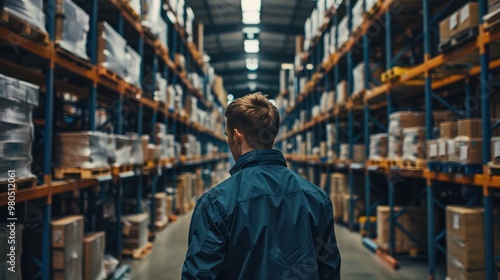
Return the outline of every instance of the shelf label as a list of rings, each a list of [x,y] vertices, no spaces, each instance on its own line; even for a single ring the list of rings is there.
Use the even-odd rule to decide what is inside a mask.
[[[460,146],[460,151],[459,158],[460,156],[460,161],[464,161],[468,159],[468,147],[467,145],[464,145]]]
[[[452,30],[458,27],[458,15],[459,14],[455,13],[451,15],[449,21],[449,26],[450,30]]]
[[[429,156],[432,158],[436,157],[438,154],[438,148],[437,144],[431,144],[430,147]]]
[[[467,20],[469,19],[469,9],[468,5],[464,7],[460,12],[460,24],[462,24]]]
[[[494,145],[494,158],[500,157],[500,142],[496,142]]]
[[[440,142],[439,145],[438,151],[438,155],[439,157],[447,155],[446,154],[446,142]]]
[[[460,218],[459,214],[454,213],[453,216],[453,229],[457,230],[460,229]]]

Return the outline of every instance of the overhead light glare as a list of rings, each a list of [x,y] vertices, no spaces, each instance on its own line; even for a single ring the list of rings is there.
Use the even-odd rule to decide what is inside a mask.
[[[286,70],[293,70],[294,68],[294,64],[290,63],[284,63],[281,65],[281,69]]]
[[[313,64],[307,64],[306,67],[307,70],[313,70],[314,68]]]
[[[243,12],[242,15],[242,22],[245,24],[259,24],[260,22],[260,12]]]
[[[254,73],[249,73],[248,75],[247,73],[247,78],[250,80],[256,80],[258,78],[258,74]]]
[[[268,100],[271,101],[269,102],[275,106],[276,106],[276,101],[273,99]]]
[[[245,12],[260,12],[261,8],[261,0],[243,0],[241,1],[242,11]]]
[[[231,94],[230,93],[227,97],[228,101],[233,101],[234,100],[234,96]]]
[[[255,91],[257,87],[257,83],[253,82],[249,82],[251,83],[248,83],[248,88],[249,86],[250,91]]]
[[[249,39],[245,40],[244,41],[244,48],[246,53],[258,53],[260,50],[259,46],[259,42],[257,39],[247,40]]]
[[[259,66],[259,62],[258,58],[246,58],[246,67],[248,70],[253,71],[257,70]]]

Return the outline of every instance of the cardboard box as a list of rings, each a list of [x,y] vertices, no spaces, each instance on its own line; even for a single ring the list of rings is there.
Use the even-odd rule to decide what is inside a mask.
[[[451,257],[461,264],[461,266],[468,270],[471,269],[484,269],[484,239],[472,239],[462,240],[448,233],[447,238],[447,256]]]
[[[403,133],[404,137],[403,142],[402,158],[405,160],[425,160],[427,156],[426,145],[426,132],[425,127],[413,127],[411,128],[407,128],[403,129]]]
[[[105,232],[86,233],[83,243],[84,259],[83,261],[84,265],[83,274],[84,280],[92,280],[96,279],[101,273],[105,249]]]
[[[357,224],[359,217],[365,213],[365,207],[364,209],[365,204],[363,199],[359,199],[359,195],[354,195],[353,198],[354,202],[353,217],[353,222]],[[342,212],[343,216],[343,221],[345,222],[349,222],[350,215],[349,206],[351,198],[351,196],[347,194],[343,196],[342,206],[343,208]]]
[[[482,120],[477,118],[478,119],[465,119],[457,121],[457,136],[466,136],[472,138],[482,138]]]
[[[440,41],[443,42],[454,36],[460,32],[468,28],[474,27],[479,25],[479,8],[477,3],[473,2],[469,2],[461,8],[455,12],[445,19],[440,22]]]
[[[448,122],[443,122],[439,125],[440,129],[440,138],[455,138],[457,135],[457,122],[453,121],[446,121]]]
[[[373,160],[379,160],[383,158],[387,157],[388,141],[388,137],[387,133],[381,133],[377,134],[374,134],[370,136],[370,156],[369,158]]]
[[[426,234],[424,216],[421,208],[409,207],[402,215],[397,218],[397,221],[417,239],[420,241],[420,245],[426,246]],[[377,206],[377,238],[380,246],[385,249],[389,248],[389,234],[390,223],[389,219],[390,213],[390,206]],[[397,226],[395,229],[395,252],[398,253],[408,252],[413,249],[424,250],[426,248],[422,248],[408,236]],[[402,207],[396,206],[394,209],[394,213],[401,211]]]
[[[333,173],[331,176],[330,180],[331,188],[330,193],[335,194],[345,194],[347,190],[348,186],[347,185],[347,178],[346,174],[340,173]]]
[[[427,159],[436,161],[437,160],[442,160],[442,159],[439,155],[439,140],[435,139],[433,140],[428,140],[426,141],[427,149]]]
[[[333,216],[335,220],[340,220],[343,216],[343,195],[335,194],[330,194],[330,198],[332,202],[333,208]]]
[[[485,276],[484,269],[470,270],[466,270],[466,269],[462,267],[460,263],[454,259],[450,257],[448,257],[447,266],[447,276],[452,280],[484,280]]]
[[[471,139],[467,137],[458,137],[454,138],[455,148],[455,152],[452,156],[451,153],[448,157],[448,160],[454,162],[466,163],[471,164],[482,164],[482,139]]]
[[[484,238],[484,222],[483,215],[484,211],[483,208],[464,207],[458,206],[447,206],[446,211],[446,217],[447,223],[446,230],[447,228],[447,233],[461,240],[480,239]]]
[[[353,157],[352,159],[354,163],[365,163],[366,159],[365,149],[365,145],[361,144],[354,144],[353,147]]]
[[[149,214],[143,213],[144,214],[127,215],[122,217],[123,233],[124,237],[123,242],[123,248],[130,249],[136,249],[141,248],[147,244],[148,238],[148,232]]]
[[[59,279],[82,279],[83,244],[83,216],[69,216],[52,222],[52,266],[55,270],[59,270],[54,274],[54,278],[63,277]]]

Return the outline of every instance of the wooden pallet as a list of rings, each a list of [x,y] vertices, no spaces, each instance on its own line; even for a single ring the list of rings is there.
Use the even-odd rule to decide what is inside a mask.
[[[109,69],[105,67],[101,66],[97,66],[97,71],[98,75],[111,81],[116,83],[125,82],[124,78],[123,78]]]
[[[488,165],[488,174],[491,175],[500,175],[500,163],[489,162]]]
[[[35,42],[46,44],[49,42],[48,35],[46,32],[33,25],[25,20],[22,19],[3,9],[0,13],[0,24],[3,25],[22,36]]]
[[[90,179],[102,176],[110,175],[110,167],[94,168],[89,168],[65,167],[59,168],[54,168],[54,177],[58,179]]]
[[[424,170],[426,167],[427,169],[427,162],[424,160],[402,160],[400,163],[400,169],[405,170]]]
[[[390,169],[394,168],[398,168],[402,165],[402,161],[399,159],[387,159],[386,164],[387,162],[387,167]]]
[[[459,47],[465,43],[473,39],[477,38],[478,34],[478,28],[476,27],[472,27],[461,31],[454,36],[446,40],[441,42],[439,45],[439,50],[444,53],[449,52]]]
[[[78,67],[82,67],[88,69],[92,69],[92,64],[87,60],[78,56],[67,50],[61,47],[57,44],[55,46],[55,50],[58,55],[62,58],[72,63],[77,65]]]
[[[121,0],[121,4],[124,10],[130,15],[137,21],[140,20],[140,16],[131,6],[128,0]]]
[[[492,12],[488,14],[483,17],[485,31],[488,31],[500,25],[500,11],[498,8],[497,10]]]
[[[127,257],[131,257],[135,260],[142,260],[144,259],[152,253],[153,249],[153,243],[149,242],[146,245],[141,248],[135,249],[123,249],[122,251],[122,255]]]
[[[380,168],[386,168],[388,167],[386,159],[374,160],[368,159],[366,162],[367,166],[374,166]]]
[[[5,193],[9,191],[9,184],[15,183],[15,191],[30,189],[32,189],[36,187],[37,179],[32,177],[30,178],[15,178],[15,182],[10,183],[8,180],[2,181],[0,183],[0,193]]]
[[[133,171],[136,166],[132,165],[124,165],[120,166],[112,166],[111,171],[111,173],[115,176],[117,176],[121,173]]]

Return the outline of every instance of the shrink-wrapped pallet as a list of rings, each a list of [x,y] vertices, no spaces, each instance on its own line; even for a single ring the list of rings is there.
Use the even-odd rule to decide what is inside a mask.
[[[88,131],[84,131],[82,132],[64,132],[56,134],[55,143],[55,158],[62,167],[66,167],[83,168],[87,169],[96,168],[108,167],[107,147],[108,137],[105,133]]]
[[[403,129],[404,140],[403,141],[402,160],[424,160],[427,158],[426,153],[426,131],[424,127],[415,127],[411,128],[407,128]]]
[[[387,133],[380,133],[378,134],[374,134],[370,136],[370,154],[369,158],[372,160],[379,160],[387,157],[387,150],[388,140]]]
[[[89,29],[89,15],[75,3],[70,0],[57,0],[56,27],[56,35],[55,42],[62,48],[81,58],[88,60],[88,57],[86,52],[87,36]]]
[[[45,1],[39,0],[4,0],[2,5],[0,2],[0,8],[12,14],[17,17],[21,20],[26,21],[42,31],[45,31],[45,15],[43,6]]]

